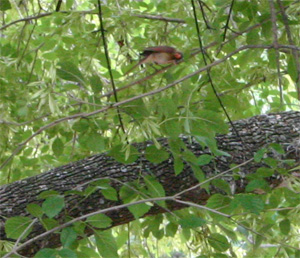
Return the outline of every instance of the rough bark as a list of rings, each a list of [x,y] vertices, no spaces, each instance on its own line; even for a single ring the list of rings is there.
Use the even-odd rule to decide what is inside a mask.
[[[30,216],[26,210],[26,206],[31,203],[42,203],[36,197],[45,190],[55,190],[62,194],[67,191],[73,189],[77,186],[98,178],[114,178],[124,182],[132,182],[144,174],[150,173],[155,176],[163,186],[168,196],[188,188],[198,183],[189,165],[185,164],[183,172],[177,176],[174,175],[173,162],[172,158],[159,164],[149,163],[142,155],[136,162],[126,165],[118,163],[112,158],[104,154],[98,154],[79,161],[62,166],[36,176],[28,178],[0,187],[0,239],[9,240],[6,236],[3,228],[6,219],[15,216]],[[227,135],[220,135],[216,137],[218,148],[232,156],[217,156],[215,161],[201,168],[207,178],[229,169],[231,164],[239,164],[253,157],[253,154],[263,146],[272,143],[281,143],[287,151],[287,156],[279,158],[294,158],[299,165],[300,127],[300,112],[285,112],[274,114],[263,115],[233,122],[243,140],[243,144],[232,130]],[[67,195],[65,199],[66,209],[58,218],[60,222],[66,221],[66,215],[74,218],[90,212],[114,206],[121,203],[107,200],[98,191],[81,203],[78,195]],[[221,178],[228,181],[236,194],[244,191],[247,184],[245,176],[264,164],[251,162],[240,169],[241,179],[235,180],[228,175]],[[59,234],[53,234],[24,248],[20,253],[26,256],[31,256],[43,247],[50,247],[54,248],[60,246]],[[212,193],[224,193],[219,189],[211,185],[209,194],[203,189],[198,189],[185,195],[183,199],[204,205]],[[127,208],[106,214],[112,218],[114,226],[127,223],[134,219]],[[202,148],[196,141],[181,137],[189,149],[197,156],[211,153],[207,148]],[[32,238],[45,231],[41,225],[37,223],[28,238]],[[146,216],[167,212],[155,205]],[[268,179],[271,186],[280,184],[283,178],[273,177]],[[174,210],[184,207],[170,201],[168,208]],[[144,143],[135,145],[142,154],[144,147],[152,143]],[[166,139],[161,139],[160,143],[165,146],[169,143]],[[117,189],[121,186],[114,182],[113,186]],[[93,234],[90,230],[86,234]]]

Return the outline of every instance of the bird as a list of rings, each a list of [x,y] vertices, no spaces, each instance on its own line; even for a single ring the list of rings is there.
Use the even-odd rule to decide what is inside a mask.
[[[139,54],[143,57],[142,58],[139,62],[126,72],[124,75],[126,75],[140,65],[146,63],[152,63],[160,65],[161,64],[167,64],[171,63],[175,64],[180,60],[183,58],[183,54],[179,51],[177,51],[174,47],[166,46],[156,46],[152,47],[149,47],[145,48],[143,52]]]

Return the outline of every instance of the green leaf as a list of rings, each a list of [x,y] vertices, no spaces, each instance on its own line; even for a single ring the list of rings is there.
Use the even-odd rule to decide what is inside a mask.
[[[148,192],[147,192],[150,196],[155,198],[156,197],[163,197],[165,196],[165,192],[163,186],[154,178],[151,176],[147,175],[143,177],[146,185],[148,189]]]
[[[26,217],[17,216],[17,217],[8,218],[5,223],[5,232],[8,238],[17,239],[21,236],[21,234],[25,231],[32,221],[30,218]],[[32,230],[32,227],[30,227],[26,232],[22,238],[22,240],[25,239]]]
[[[213,185],[221,190],[223,190],[223,191],[227,193],[225,194],[231,195],[231,189],[229,183],[227,181],[220,179],[214,179],[212,182]]]
[[[268,146],[271,148],[277,152],[277,153],[281,154],[285,154],[285,150],[283,149],[282,145],[276,143],[272,143]]]
[[[11,9],[11,5],[9,1],[10,0],[1,0],[0,3],[0,11],[5,11]]]
[[[208,238],[208,242],[215,250],[223,252],[229,249],[230,245],[228,242],[226,237],[222,235],[217,233],[212,233],[214,234],[210,234]]]
[[[174,167],[175,175],[179,175],[183,170],[184,166],[184,164],[180,157],[175,157],[174,155]]]
[[[149,196],[154,198],[157,197],[165,197],[165,191],[162,185],[154,178],[148,175],[147,174],[144,178],[144,181],[146,185],[148,190],[147,193]],[[157,203],[162,206],[165,207],[166,207],[166,205],[164,201],[158,201]]]
[[[89,150],[97,152],[100,152],[104,150],[105,144],[104,145],[104,140],[101,134],[96,133],[92,133],[86,136],[87,138],[85,142],[85,144]]]
[[[255,174],[256,175],[258,175],[260,177],[269,177],[273,175],[274,174],[274,170],[266,167],[261,167],[259,168],[258,168]]]
[[[206,220],[205,220],[200,217],[192,215],[190,215],[185,218],[181,218],[179,221],[179,225],[180,224],[182,228],[195,228],[203,226],[206,224]]]
[[[265,180],[261,179],[258,179],[250,181],[248,185],[246,187],[246,192],[251,192],[257,189],[268,190],[270,189],[268,188],[270,188],[268,184]]]
[[[258,196],[250,195],[241,195],[243,194],[235,196],[235,199],[237,199],[242,207],[243,207],[247,210],[256,214],[259,214],[264,208],[264,203]]]
[[[211,155],[203,154],[205,155],[202,155],[197,158],[197,162],[196,164],[200,166],[206,165],[210,163],[213,158]]]
[[[118,195],[116,189],[115,189],[112,187],[108,187],[106,188],[101,190],[101,192],[105,198],[109,200],[118,201]]]
[[[142,204],[137,204],[129,206],[128,208],[131,213],[132,213],[135,218],[136,219],[137,219],[141,217],[145,214],[150,210],[151,206],[144,203],[140,203]],[[136,202],[138,200],[137,198]]]
[[[158,149],[153,145],[149,146],[148,146],[145,151],[145,155],[146,159],[153,163],[159,164],[160,163],[168,159],[170,154],[162,149]]]
[[[102,89],[103,85],[99,77],[99,76],[94,75],[94,77],[93,75],[90,79],[90,83],[93,90],[95,94],[100,93]]]
[[[44,213],[42,209],[39,205],[32,203],[30,204],[28,204],[26,208],[29,213],[35,217],[40,218],[42,217],[43,213]]]
[[[64,61],[66,62],[62,62],[58,63],[58,67],[59,66],[62,68],[57,68],[56,72],[58,77],[59,77],[64,80],[77,82],[83,85],[85,84],[84,82],[84,78],[82,74],[76,65],[69,61]]]
[[[122,145],[118,145],[114,147],[108,152],[108,155],[114,158],[119,162],[125,164],[130,164],[137,160],[139,156],[139,152],[138,151],[134,146],[130,145],[130,154],[128,158],[126,159],[124,150],[123,152],[122,150]]]
[[[297,80],[298,73],[296,63],[293,55],[292,55],[288,58],[287,65],[287,71],[293,81],[296,82]]]
[[[194,175],[197,179],[199,182],[203,182],[205,178],[205,176],[203,172],[200,168],[200,167],[197,166],[192,164],[191,167],[193,171]]]
[[[60,235],[60,240],[64,248],[69,248],[72,244],[77,238],[77,233],[75,232],[73,228],[69,227],[63,229]]]
[[[72,129],[78,132],[85,132],[90,128],[90,124],[88,120],[84,119],[82,119],[73,124]]]
[[[35,254],[34,258],[56,258],[57,252],[56,250],[48,248],[45,248],[39,251]]]
[[[38,199],[45,199],[51,196],[55,196],[59,194],[57,191],[53,190],[46,190],[48,191],[43,191],[43,192],[39,194]]]
[[[110,227],[112,223],[112,219],[104,214],[97,214],[92,216],[91,216],[85,221],[87,222],[93,226],[99,228],[106,228]]]
[[[117,245],[115,241],[115,239],[112,235],[111,230],[108,230],[104,231],[97,231],[95,235],[96,245],[99,252],[103,258],[118,258],[119,256],[117,252]]]
[[[133,183],[128,186],[122,186],[120,190],[120,197],[123,202],[123,203],[127,203],[134,202],[139,200],[144,199],[138,192],[140,191],[144,192],[144,189],[138,189],[138,187]],[[140,203],[142,204],[136,204],[128,207],[129,211],[133,214],[136,219],[142,216],[147,212],[150,210],[151,206],[148,205],[144,203]],[[134,191],[134,189],[137,189],[137,191]]]
[[[77,258],[77,256],[75,252],[69,249],[64,248],[64,249],[59,250],[57,251],[58,255],[62,258]]]
[[[43,203],[42,205],[42,209],[46,215],[50,218],[52,218],[58,214],[64,207],[64,199],[62,196],[56,195],[58,196],[51,196],[47,198],[46,199]]]
[[[54,220],[56,219],[45,218],[41,220],[44,228],[47,230],[49,230],[58,226],[59,225],[58,221]]]
[[[57,157],[61,156],[64,150],[64,144],[60,138],[56,137],[56,139],[54,141],[52,145],[52,149],[55,156]]]
[[[282,234],[287,235],[289,234],[291,228],[291,224],[289,219],[286,219],[282,221],[279,224],[280,230]]]
[[[178,229],[178,225],[174,223],[170,222],[166,227],[166,236],[169,237],[174,237]]]
[[[97,251],[95,247],[91,248],[84,246],[81,245],[80,248],[80,252],[77,251],[77,257],[80,258],[100,258],[100,256]]]
[[[191,150],[187,150],[182,153],[182,157],[186,162],[194,164],[197,164],[197,160],[198,161],[196,157],[193,152],[189,151]]]
[[[260,162],[267,150],[264,148],[262,149],[261,149],[255,153],[254,157],[254,161],[256,162]]]
[[[177,122],[179,121],[170,120],[166,120],[161,126],[161,127],[165,134],[169,136],[174,138],[178,137],[181,132],[181,128],[179,123]]]

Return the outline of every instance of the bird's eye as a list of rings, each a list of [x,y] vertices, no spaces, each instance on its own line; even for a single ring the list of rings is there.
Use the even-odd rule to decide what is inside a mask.
[[[177,52],[177,53],[174,54],[174,57],[177,59],[181,59],[182,58],[182,54]]]

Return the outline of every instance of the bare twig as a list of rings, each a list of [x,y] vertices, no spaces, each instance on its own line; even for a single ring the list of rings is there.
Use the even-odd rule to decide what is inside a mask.
[[[228,28],[229,28],[229,24],[231,16],[232,10],[233,10],[234,0],[232,0],[229,11],[227,19],[225,26],[225,28],[223,36],[223,41],[225,41]]]
[[[51,114],[47,114],[43,115],[37,118],[35,118],[31,120],[20,123],[8,121],[2,120],[0,120],[0,124],[4,124],[16,126],[23,126],[25,125],[33,122],[44,118],[49,116]]]
[[[182,19],[166,17],[159,15],[155,15],[139,14],[133,14],[131,15],[139,18],[155,20],[159,20],[167,22],[182,23],[187,23]]]
[[[207,19],[206,14],[203,7],[204,4],[203,1],[198,0],[198,4],[199,4],[202,16],[203,19],[207,29],[211,29],[211,27],[208,22]]]
[[[0,26],[0,30],[3,30],[13,25],[18,23],[23,22],[39,19],[43,17],[50,16],[55,13],[56,13],[56,11],[54,12],[49,12],[43,13],[36,15],[29,16],[21,19],[16,20],[6,24],[1,27]],[[144,14],[133,14],[131,15],[140,18],[156,20],[160,20],[169,22],[182,23],[186,23],[185,21],[181,19],[165,17],[161,16],[150,15]],[[90,9],[92,10],[80,11],[71,11],[74,13],[88,14],[92,14],[96,15],[98,13],[94,10]],[[71,12],[69,11],[59,11],[59,13],[63,13],[68,14]]]
[[[58,12],[59,12],[61,7],[62,1],[63,0],[58,0],[55,11]]]
[[[243,140],[238,131],[235,127],[219,95],[213,81],[210,71],[210,69],[207,69],[206,72],[212,89],[218,101],[220,106],[222,109],[232,128],[235,133],[242,143],[243,143]],[[207,66],[208,63],[206,59],[205,54],[203,47],[203,43],[202,40],[198,23],[197,15],[195,6],[194,1],[195,0],[191,0],[191,2],[193,10],[194,19],[200,48],[203,51],[201,51],[204,64]]]
[[[229,218],[232,216],[218,211],[214,209],[212,209],[208,207],[201,205],[186,201],[182,201],[177,199],[173,200],[178,203],[179,203],[189,206],[198,208],[206,210],[219,215],[223,216],[227,218]]]
[[[107,45],[105,36],[105,32],[103,24],[102,13],[101,1],[99,0],[98,1],[98,18],[99,18],[101,34],[104,47],[105,54],[107,65],[113,90],[115,101],[117,104],[118,102],[118,100],[117,93],[114,80],[110,63],[110,60]],[[124,126],[121,114],[119,109],[117,106],[117,114],[119,119],[120,125],[124,134],[126,135],[126,131]]]

